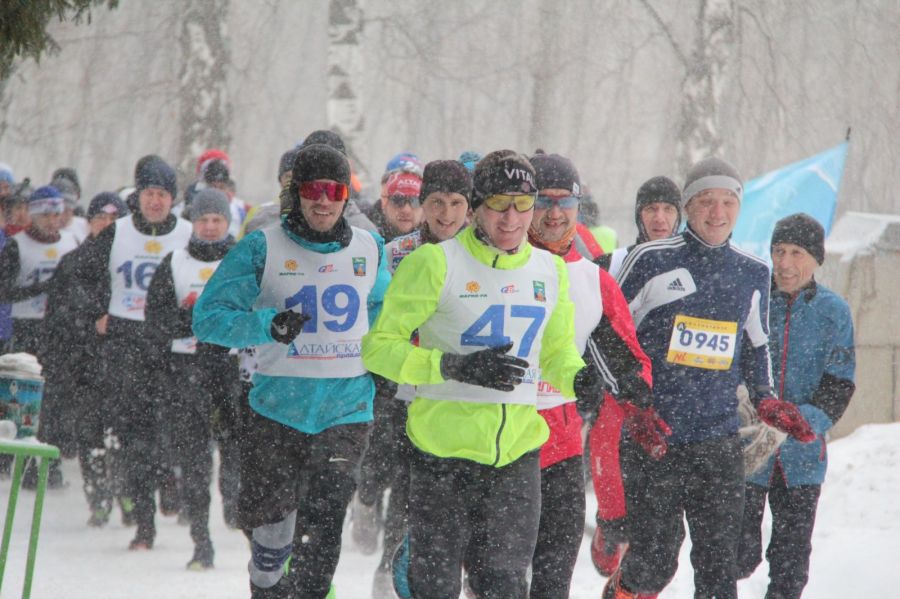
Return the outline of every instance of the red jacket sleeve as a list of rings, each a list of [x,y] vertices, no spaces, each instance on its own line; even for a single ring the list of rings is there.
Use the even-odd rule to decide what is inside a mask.
[[[630,401],[640,407],[648,406],[652,401],[652,370],[651,361],[639,344],[630,310],[620,288],[611,275],[604,270],[599,269],[600,287],[603,305],[603,318],[591,334],[588,351],[591,359],[610,382],[617,396]]]

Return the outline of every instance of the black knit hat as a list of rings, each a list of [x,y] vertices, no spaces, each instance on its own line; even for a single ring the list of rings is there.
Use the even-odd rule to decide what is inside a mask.
[[[204,181],[209,184],[227,182],[230,178],[230,174],[228,166],[224,160],[214,159],[205,164],[202,170],[202,176]]]
[[[279,161],[278,174],[277,178],[279,182],[283,174],[292,170],[294,161],[299,150],[299,148],[293,148],[283,153]]]
[[[642,243],[648,241],[649,237],[645,229],[641,216],[641,212],[644,207],[654,203],[664,203],[673,205],[679,213],[674,226],[673,233],[679,229],[682,217],[681,210],[682,206],[681,201],[682,197],[681,190],[675,182],[664,176],[656,176],[644,182],[637,191],[635,206],[635,221],[639,232],[637,242]]]
[[[420,202],[424,202],[431,193],[440,192],[457,193],[465,197],[468,202],[471,196],[473,182],[472,177],[467,168],[455,160],[436,160],[429,163],[424,167],[422,185],[419,195]]]
[[[688,172],[682,194],[682,205],[684,206],[697,194],[708,189],[723,188],[731,191],[737,196],[738,200],[742,200],[743,186],[742,177],[734,167],[726,161],[713,157],[709,157],[694,164]]]
[[[86,216],[88,220],[100,214],[109,214],[113,215],[117,218],[127,215],[129,211],[124,201],[120,198],[118,194],[111,192],[101,192],[94,196],[89,204]]]
[[[557,154],[547,154],[540,151],[529,159],[535,170],[535,182],[538,190],[555,188],[569,190],[575,196],[581,196],[582,192],[580,177],[578,172],[574,165],[569,159]]]
[[[525,156],[512,150],[498,150],[488,154],[477,163],[473,177],[473,194],[471,206],[474,211],[488,197],[495,194],[520,193],[533,194],[537,192],[534,167]]]
[[[338,134],[328,130],[316,130],[308,135],[301,144],[301,148],[316,144],[323,144],[331,147],[346,155],[346,148],[342,139]]]
[[[820,266],[824,261],[825,255],[824,241],[825,237],[824,227],[810,215],[803,213],[796,213],[783,218],[776,223],[771,239],[770,250],[778,243],[790,243],[801,247],[816,259]]]
[[[135,177],[135,186],[138,193],[144,189],[154,187],[160,188],[170,193],[174,200],[177,194],[176,174],[174,169],[161,158],[154,155],[150,155],[139,160],[136,170]]]
[[[324,144],[313,144],[308,146],[301,147],[297,152],[293,163],[291,179],[286,197],[282,189],[281,202],[283,211],[290,211],[293,207],[298,206],[299,197],[298,192],[301,183],[318,179],[329,179],[350,186],[350,167],[346,156],[334,148]]]
[[[76,194],[80,196],[81,192],[80,180],[75,169],[71,167],[62,167],[55,170],[51,176],[51,181],[58,179],[66,179],[74,186]]]
[[[346,156],[338,150],[328,145],[322,144],[313,144],[308,146],[304,146],[297,152],[292,169],[292,183],[299,183],[321,179],[329,179],[350,186],[350,167]]]

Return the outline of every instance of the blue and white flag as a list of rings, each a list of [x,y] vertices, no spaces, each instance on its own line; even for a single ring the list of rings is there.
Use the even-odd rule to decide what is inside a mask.
[[[732,236],[732,242],[771,263],[770,252],[770,239],[776,222],[785,216],[804,211],[823,225],[827,237],[833,223],[839,186],[842,175],[849,142],[845,142],[822,153],[765,174],[746,182],[740,214]]]

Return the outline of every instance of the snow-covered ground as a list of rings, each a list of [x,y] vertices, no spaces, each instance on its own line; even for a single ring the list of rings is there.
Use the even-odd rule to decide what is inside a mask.
[[[246,569],[248,546],[242,534],[224,527],[220,498],[214,493],[211,529],[216,550],[216,569],[204,573],[184,570],[192,551],[187,528],[177,525],[174,518],[159,517],[157,543],[151,552],[133,553],[125,550],[134,530],[120,526],[117,516],[107,528],[98,530],[86,527],[87,514],[76,463],[67,462],[64,469],[71,486],[47,494],[32,597],[36,599],[119,599],[194,598],[236,599],[249,597]],[[900,549],[900,424],[866,426],[830,445],[831,464],[820,502],[814,538],[810,580],[804,597],[819,599],[854,597],[900,597],[900,568],[896,567]],[[371,578],[378,558],[359,554],[349,541],[349,534],[335,580],[340,599],[367,599],[370,595]],[[21,493],[11,550],[3,583],[3,597],[20,597],[31,512],[32,493]],[[589,539],[585,539],[576,569],[571,597],[575,599],[597,599],[604,582],[589,563]],[[681,554],[681,567],[671,585],[661,595],[662,599],[689,598],[693,592],[687,542]],[[765,562],[749,580],[738,583],[741,598],[763,598],[768,577]],[[9,480],[0,482],[0,496],[8,496]]]

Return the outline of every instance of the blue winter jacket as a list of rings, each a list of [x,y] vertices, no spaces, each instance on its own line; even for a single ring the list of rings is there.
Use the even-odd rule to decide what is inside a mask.
[[[278,310],[271,308],[254,310],[266,259],[267,244],[263,231],[255,231],[241,240],[226,256],[206,285],[194,308],[193,317],[193,331],[200,341],[235,348],[242,348],[275,342],[271,335],[271,322]],[[315,434],[334,426],[372,421],[375,384],[370,374],[346,378],[312,378],[269,376],[255,373],[249,398],[251,407],[264,416],[308,434]],[[380,310],[385,291],[390,281],[383,239],[376,233],[362,232],[374,236],[379,249],[380,257],[376,282],[367,299],[369,324],[373,323]],[[343,248],[338,242],[313,243],[298,236],[282,224],[291,239],[305,248],[320,253],[333,253]]]
[[[677,445],[736,435],[739,427],[736,391],[742,379],[749,381],[751,389],[770,389],[772,384],[768,345],[769,267],[762,261],[727,242],[717,246],[709,245],[688,228],[682,235],[642,244],[629,253],[617,277],[634,319],[639,342],[652,361],[654,404],[657,411],[674,431],[668,442]],[[680,326],[684,318],[723,323],[732,336],[711,332],[691,335]],[[710,345],[731,356],[731,362],[720,369],[697,366],[691,355],[707,353]],[[690,352],[673,351],[673,346],[680,339],[691,346]]]
[[[849,306],[844,300],[831,290],[814,282],[793,298],[782,292],[773,291],[770,307],[770,346],[775,376],[775,390],[779,398],[797,404],[801,413],[817,435],[816,441],[805,444],[789,437],[767,464],[748,479],[752,483],[767,487],[774,472],[774,464],[778,460],[788,487],[823,484],[827,466],[825,434],[842,415],[854,391],[855,360],[854,333]]]

